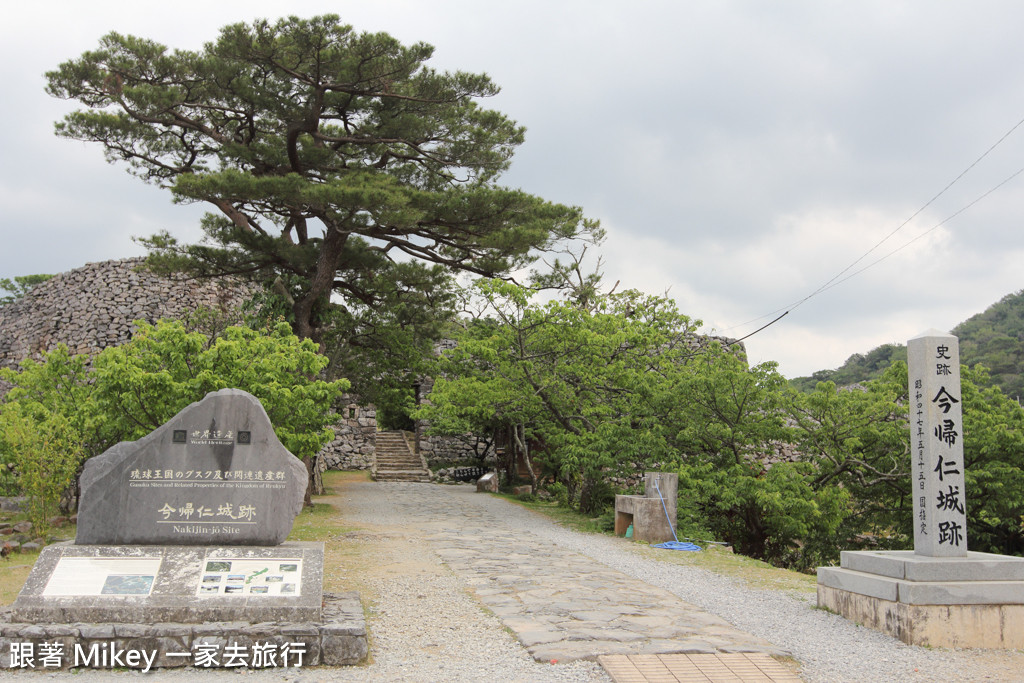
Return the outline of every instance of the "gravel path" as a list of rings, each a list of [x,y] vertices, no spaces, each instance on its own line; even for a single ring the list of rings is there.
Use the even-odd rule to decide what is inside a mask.
[[[497,498],[476,493],[468,486],[357,483],[344,485],[337,499],[346,525],[361,529],[331,543],[357,544],[361,567],[327,567],[358,584],[367,612],[373,662],[366,666],[336,669],[241,671],[207,670],[162,670],[148,680],[206,681],[216,679],[310,683],[321,681],[470,681],[577,682],[610,680],[596,664],[583,661],[556,665],[536,663],[495,615],[486,611],[467,591],[466,581],[441,562],[435,551],[443,536],[436,531],[457,529],[461,519],[483,516],[500,520],[504,526],[588,557],[598,563],[668,591],[793,654],[801,664],[800,674],[808,681],[1024,681],[1024,653],[930,649],[907,646],[894,639],[814,608],[812,594],[748,588],[741,582],[710,572],[641,556],[635,545],[622,539],[569,531],[541,516]],[[415,500],[423,496],[446,498],[450,514],[445,516],[418,508]],[[140,676],[132,672],[114,673],[88,670],[75,675],[75,681],[97,681]],[[0,679],[22,674],[0,671]],[[49,678],[67,674],[39,673]]]

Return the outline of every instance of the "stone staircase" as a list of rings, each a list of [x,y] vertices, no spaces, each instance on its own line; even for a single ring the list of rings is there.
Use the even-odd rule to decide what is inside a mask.
[[[376,433],[375,458],[373,469],[373,478],[378,481],[430,482],[430,476],[420,455],[413,452],[408,445],[404,432],[399,431],[385,431]]]

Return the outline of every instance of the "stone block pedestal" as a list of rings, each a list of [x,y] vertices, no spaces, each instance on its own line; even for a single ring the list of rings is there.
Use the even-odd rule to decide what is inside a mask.
[[[643,541],[655,544],[674,540],[675,536],[673,530],[676,523],[677,505],[678,475],[673,473],[645,473],[645,492],[644,496],[616,495],[615,502],[615,534],[624,535],[631,524],[633,528],[633,538],[638,541]]]
[[[908,644],[942,647],[970,647],[1008,649],[1024,649],[1024,558],[973,552],[958,558],[927,557],[909,551],[865,552],[843,551],[840,567],[818,567],[818,606],[832,610],[850,620],[886,633]]]

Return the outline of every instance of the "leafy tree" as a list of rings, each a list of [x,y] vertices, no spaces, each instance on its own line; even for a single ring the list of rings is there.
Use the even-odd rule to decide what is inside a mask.
[[[671,461],[675,455],[668,449],[659,422],[657,399],[666,393],[659,389],[691,353],[684,340],[694,326],[669,300],[628,292],[599,298],[590,309],[570,301],[531,302],[531,291],[499,280],[480,284],[489,319],[468,326],[457,338],[459,345],[445,356],[428,405],[420,409],[416,416],[429,419],[435,432],[454,434],[466,431],[506,429],[512,450],[549,466],[567,488],[567,499],[573,506],[587,512],[599,511],[610,491],[605,480],[617,474],[641,472],[645,463]]]
[[[50,517],[57,513],[61,495],[75,479],[82,459],[78,433],[67,417],[37,405],[31,406],[15,404],[0,412],[0,452],[5,464],[15,473],[19,489],[27,498],[26,512],[37,533],[43,533],[48,527]]]
[[[990,381],[983,366],[972,369],[962,368],[961,381],[964,426],[963,433],[966,495],[968,520],[968,544],[972,550],[1019,555],[1024,555],[1024,531],[1020,524],[1024,511],[1024,411],[1016,400],[1009,398],[997,387],[986,386]]]
[[[803,463],[779,462],[770,465],[764,457],[792,439],[785,415],[790,395],[773,362],[748,368],[744,358],[714,343],[691,361],[666,399],[669,408],[664,421],[674,430],[669,441],[683,456],[680,472],[680,510],[720,539],[732,544],[739,552],[778,564],[807,569],[832,553],[832,536],[846,514],[846,494],[836,487],[812,487],[813,466]]]
[[[913,541],[913,504],[911,492],[909,432],[907,428],[907,366],[898,361],[879,378],[865,383],[861,390],[838,391],[833,384],[821,383],[811,395],[795,396],[789,412],[796,426],[795,443],[804,460],[814,466],[808,483],[816,490],[838,485],[850,495],[850,512],[837,530],[834,545],[844,549],[863,547],[869,540],[872,546],[907,548]],[[964,422],[963,434],[969,546],[974,550],[1020,555],[1024,553],[1024,533],[1019,522],[1024,512],[1024,408],[991,385],[983,366],[971,370],[962,365],[961,382]]]
[[[802,460],[813,465],[808,483],[815,491],[837,486],[850,495],[849,512],[836,532],[833,544],[837,550],[861,547],[868,545],[903,549],[912,530],[912,506],[909,498],[910,466],[909,440],[906,420],[907,372],[905,363],[896,363],[879,378],[850,389],[838,389],[832,382],[821,382],[811,394],[790,395],[787,411],[793,427],[793,443]]]
[[[349,378],[352,382],[352,390],[362,401],[376,406],[378,421],[385,428],[412,428],[410,414],[415,404],[414,387],[430,370],[436,341],[452,332],[456,309],[461,300],[461,290],[440,265],[425,273],[431,278],[415,290],[384,292],[382,300],[375,306],[355,305],[332,309],[324,338],[330,362],[329,375]]]
[[[25,295],[36,285],[46,281],[54,276],[50,274],[34,274],[36,275],[19,276],[15,276],[13,280],[6,278],[0,278],[0,290],[7,291],[8,295],[0,296],[0,306],[11,303]]]
[[[727,541],[741,553],[780,565],[806,571],[839,557],[834,534],[848,514],[849,494],[837,486],[813,488],[813,466],[808,463],[777,463],[767,467],[755,460],[718,465],[710,458],[690,458],[680,468],[680,506],[690,514],[695,510],[703,524],[718,539]]]
[[[0,377],[15,384],[0,406],[0,415],[13,414],[9,425],[20,428],[25,419],[35,420],[37,432],[44,430],[51,415],[84,458],[97,454],[119,441],[138,439],[160,426],[185,407],[220,388],[239,388],[259,398],[284,446],[307,464],[311,472],[313,455],[333,437],[331,407],[335,399],[350,385],[346,380],[326,381],[318,378],[327,362],[311,340],[299,340],[285,322],[264,331],[234,325],[213,340],[200,332],[190,332],[181,321],[162,321],[155,326],[136,320],[137,335],[127,344],[102,350],[89,369],[83,356],[70,356],[64,346],[46,355],[44,362],[24,361],[19,372],[0,370]],[[9,441],[4,456],[18,468],[24,455]]]
[[[571,238],[600,238],[598,224],[584,219],[579,208],[561,206],[496,183],[523,138],[523,129],[497,111],[481,108],[476,101],[499,91],[486,75],[438,72],[426,66],[433,49],[422,42],[407,47],[385,34],[356,33],[333,15],[229,25],[199,52],[172,50],[146,39],[109,33],[99,47],[47,74],[49,94],[85,105],[57,124],[58,136],[101,143],[109,160],[124,160],[133,174],[170,190],[177,202],[207,202],[219,211],[203,219],[204,243],[186,246],[165,233],[146,239],[153,268],[185,270],[201,276],[244,275],[271,286],[287,304],[294,330],[301,337],[321,341],[333,295],[343,309],[391,304],[407,292],[423,297],[434,275],[431,265],[488,276],[508,274],[530,262],[536,253]]]

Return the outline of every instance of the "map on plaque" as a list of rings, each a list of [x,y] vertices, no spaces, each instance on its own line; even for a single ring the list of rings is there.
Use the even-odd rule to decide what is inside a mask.
[[[224,557],[206,561],[196,593],[200,597],[224,596],[275,595],[301,595],[302,560],[292,559],[258,558],[260,559]]]
[[[242,390],[226,389],[211,393],[186,408],[146,437],[134,442],[122,442],[88,461],[80,479],[82,490],[76,544],[255,545],[278,545],[286,538],[301,507],[307,483],[306,466],[279,443],[265,410],[256,398]]]

